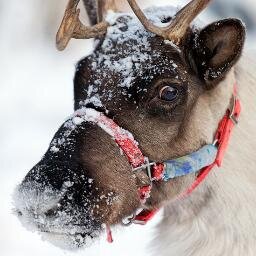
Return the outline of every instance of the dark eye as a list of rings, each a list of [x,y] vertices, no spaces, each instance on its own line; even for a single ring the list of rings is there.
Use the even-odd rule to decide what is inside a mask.
[[[170,86],[164,86],[164,88],[163,86],[159,92],[159,97],[161,100],[170,101],[174,101],[178,96],[178,89],[175,88]]]

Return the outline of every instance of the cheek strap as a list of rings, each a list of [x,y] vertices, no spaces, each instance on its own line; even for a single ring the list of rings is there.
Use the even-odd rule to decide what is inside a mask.
[[[197,172],[203,168],[212,164],[215,160],[217,155],[217,151],[218,151],[216,146],[209,144],[211,145],[206,145],[197,151],[185,156],[172,160],[168,160],[164,162],[164,170],[162,180],[167,181],[174,178]]]
[[[241,110],[240,102],[237,98],[236,88],[234,91],[232,101],[231,108],[227,110],[224,116],[220,122],[215,136],[213,144],[205,145],[197,151],[185,156],[180,157],[176,159],[167,160],[162,163],[150,162],[148,158],[144,156],[142,152],[139,148],[138,143],[130,132],[123,129],[112,120],[102,113],[92,109],[84,108],[76,111],[73,117],[73,123],[77,123],[79,120],[79,124],[85,121],[95,123],[113,138],[117,144],[126,156],[131,166],[133,172],[144,170],[147,172],[150,182],[149,184],[138,189],[138,195],[141,201],[141,204],[144,205],[149,197],[153,183],[159,181],[159,180],[166,181],[189,174],[199,172],[198,176],[192,184],[181,194],[176,198],[183,198],[191,193],[206,177],[215,166],[220,167],[233,129],[238,120]],[[129,224],[135,223],[142,224],[146,224],[155,214],[159,210],[150,210],[144,209],[138,213],[136,212],[129,220]],[[108,240],[111,241],[111,233],[108,227]]]

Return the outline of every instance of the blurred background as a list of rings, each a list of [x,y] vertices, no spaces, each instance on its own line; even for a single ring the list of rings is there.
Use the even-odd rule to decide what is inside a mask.
[[[27,172],[43,155],[54,133],[63,121],[73,110],[73,86],[72,81],[75,69],[75,63],[81,58],[89,54],[92,50],[92,40],[72,41],[64,52],[58,52],[55,48],[55,34],[62,17],[67,0],[16,0],[6,1],[0,0],[0,29],[1,33],[0,48],[0,73],[1,77],[0,94],[0,190],[0,225],[1,229],[0,236],[0,255],[5,256],[28,256],[34,254],[51,256],[70,255],[70,252],[64,252],[41,240],[39,236],[24,229],[12,213],[12,193],[15,186],[24,177]],[[105,242],[105,237],[91,248],[85,249],[71,255],[124,256],[146,256],[150,250],[148,243],[153,237],[154,227],[161,217],[159,216],[155,220],[145,227],[131,227],[124,230],[114,230],[115,243],[110,245]],[[246,50],[255,49],[256,25],[256,0],[214,0],[209,9],[200,16],[203,21],[207,22],[226,17],[240,17],[247,26],[248,35]],[[144,6],[155,5],[176,4],[181,5],[188,1],[176,0],[142,1]],[[82,19],[86,22],[86,14],[82,11]]]

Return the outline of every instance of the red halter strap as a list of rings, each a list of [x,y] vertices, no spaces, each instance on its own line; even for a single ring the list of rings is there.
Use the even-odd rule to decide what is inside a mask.
[[[121,128],[111,119],[102,114],[101,114],[97,121],[98,125],[108,132],[115,140],[115,141],[120,148],[126,156],[134,171],[136,171],[136,168],[139,168],[147,163],[148,159],[144,157],[142,152],[141,151],[138,146],[138,142],[133,138],[132,134],[125,130]],[[147,185],[149,186],[144,186],[138,189],[140,200],[144,203],[146,199],[150,196],[151,185]]]
[[[114,121],[103,114],[100,114],[92,120],[96,123],[109,134],[113,137],[120,148],[126,156],[134,171],[146,169],[151,182],[161,180],[163,175],[164,167],[162,163],[149,163],[148,158],[145,157],[139,148],[137,143],[131,133],[119,127]],[[212,169],[216,166],[220,167],[229,141],[232,130],[237,123],[241,110],[240,102],[237,98],[236,88],[234,90],[232,101],[232,109],[228,109],[219,124],[215,137],[214,143],[218,148],[218,152],[214,163],[202,169],[195,180],[178,198],[183,198],[187,196],[205,179]],[[129,219],[132,223],[145,224],[155,215],[158,210],[147,210],[145,209],[131,219]],[[139,188],[138,193],[142,204],[146,202],[146,200],[150,195],[152,184]],[[110,229],[108,229],[109,241],[112,241]]]
[[[234,91],[232,98],[233,102],[232,103],[232,109],[227,109],[226,113],[220,122],[216,133],[215,138],[214,144],[218,146],[218,152],[214,163],[202,169],[193,183],[181,194],[177,198],[181,199],[189,195],[197,188],[200,183],[202,183],[207,176],[213,169],[216,166],[220,167],[222,163],[224,155],[228,145],[230,139],[231,133],[234,127],[238,123],[238,119],[240,115],[241,109],[241,105],[239,100],[237,97],[236,85]],[[154,217],[158,210],[154,210],[150,211],[148,210],[144,210],[135,217],[133,222],[139,224],[145,224]],[[159,170],[162,169],[158,167],[153,170],[153,177],[160,177],[161,175]]]

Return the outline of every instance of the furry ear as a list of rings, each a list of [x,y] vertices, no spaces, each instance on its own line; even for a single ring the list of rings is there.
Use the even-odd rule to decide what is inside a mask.
[[[194,37],[193,44],[193,58],[198,71],[199,76],[205,81],[207,88],[211,88],[218,84],[225,76],[238,60],[241,54],[244,45],[245,37],[245,28],[241,21],[237,19],[225,19],[220,21],[215,22],[209,25],[203,29]]]

